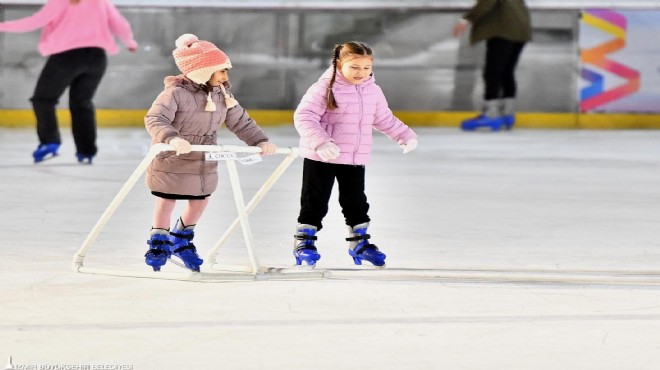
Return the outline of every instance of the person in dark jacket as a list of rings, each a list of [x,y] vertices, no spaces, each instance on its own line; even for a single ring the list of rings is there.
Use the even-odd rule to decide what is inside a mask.
[[[218,131],[223,123],[231,132],[248,145],[260,147],[263,155],[275,154],[277,149],[254,121],[231,95],[228,72],[232,65],[227,55],[210,42],[199,40],[194,34],[184,34],[176,40],[176,48],[172,54],[182,75],[165,77],[165,88],[154,101],[145,118],[145,126],[152,139],[152,144],[167,143],[175,150],[160,153],[151,163],[146,172],[146,184],[156,198],[148,250],[144,262],[158,272],[170,257],[178,257],[189,270],[199,271],[203,260],[199,257],[192,241],[194,228],[207,206],[210,194],[214,192],[218,184],[217,161],[207,161],[203,152],[191,152],[191,145],[216,145]],[[170,232],[171,217],[177,200],[187,200],[187,206]]]
[[[472,130],[480,128],[488,128],[495,131],[502,128],[511,129],[515,122],[514,102],[516,97],[517,87],[515,76],[515,70],[521,53],[526,43],[531,40],[531,23],[529,11],[524,0],[478,0],[475,4],[453,28],[453,36],[459,36],[471,26],[470,43],[473,45],[485,40],[486,44],[485,66],[483,71],[484,89],[482,112],[476,117],[463,121],[461,127],[465,130]]]

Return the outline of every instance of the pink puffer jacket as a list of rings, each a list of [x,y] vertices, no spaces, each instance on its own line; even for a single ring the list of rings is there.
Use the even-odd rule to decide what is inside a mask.
[[[315,150],[324,143],[332,141],[340,148],[340,156],[329,163],[363,165],[368,163],[371,156],[373,138],[372,133],[374,128],[397,142],[405,142],[416,137],[414,131],[394,116],[380,87],[376,84],[373,74],[364,83],[357,85],[351,84],[338,72],[332,89],[338,106],[334,111],[327,109],[326,96],[332,72],[330,67],[316,83],[311,86],[303,97],[294,114],[294,124],[300,136],[300,155],[305,158],[321,161]]]
[[[228,110],[220,88],[213,88],[212,99],[216,106],[216,111],[208,112],[204,110],[207,102],[207,95],[199,86],[182,75],[165,77],[165,89],[154,101],[145,118],[146,128],[152,138],[152,143],[168,143],[173,137],[180,137],[195,145],[217,145],[217,132],[224,123],[231,132],[248,145],[253,146],[269,140],[262,130],[239,104]],[[210,194],[216,189],[218,181],[217,167],[218,161],[205,161],[204,152],[192,152],[178,156],[172,151],[159,153],[147,169],[146,184],[150,190],[164,193],[197,196]],[[229,84],[224,85],[229,89]]]
[[[0,31],[11,32],[28,32],[42,28],[38,49],[42,55],[46,56],[69,50],[86,47],[97,47],[105,49],[110,54],[116,54],[119,50],[114,37],[118,36],[125,46],[129,48],[136,48],[137,44],[133,37],[132,30],[129,23],[113,4],[108,0],[88,0],[82,1],[77,4],[71,4],[69,0],[48,0],[40,10],[32,15],[24,18],[0,22]]]

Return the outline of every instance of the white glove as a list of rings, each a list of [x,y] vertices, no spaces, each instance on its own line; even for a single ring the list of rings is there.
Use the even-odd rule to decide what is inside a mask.
[[[318,147],[316,150],[317,155],[323,160],[321,161],[327,162],[338,158],[340,154],[340,150],[338,146],[332,142],[326,142]]]
[[[191,152],[192,148],[192,145],[186,140],[182,138],[176,137],[169,141],[169,145],[171,145],[174,149],[176,151],[176,155],[185,154]]]
[[[411,139],[406,142],[400,142],[399,144],[402,149],[403,147],[403,155],[412,151],[417,147],[418,143],[419,142],[415,139]]]
[[[262,142],[256,145],[262,149],[261,155],[272,155],[276,153],[277,147],[275,144],[268,142]]]

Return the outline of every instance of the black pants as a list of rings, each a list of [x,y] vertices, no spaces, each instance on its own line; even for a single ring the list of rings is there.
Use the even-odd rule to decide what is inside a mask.
[[[485,65],[483,75],[485,85],[484,96],[484,100],[491,100],[503,98],[512,98],[516,96],[516,91],[517,87],[515,77],[515,70],[521,53],[525,44],[524,42],[514,42],[501,38],[492,38],[487,40],[486,49]]]
[[[107,57],[105,51],[100,48],[79,48],[52,55],[48,59],[41,73],[31,100],[37,122],[37,132],[40,144],[55,143],[61,143],[61,139],[56,116],[56,106],[67,87],[69,88],[69,106],[71,114],[73,136],[77,152],[84,155],[95,155],[97,151],[96,142],[96,125],[95,108],[92,100],[106,70],[107,64]]]
[[[339,201],[347,225],[352,226],[371,221],[368,215],[369,206],[365,192],[365,166],[334,164],[304,159],[301,198],[301,208],[297,223],[316,226],[319,231],[322,227],[322,220],[328,212],[328,205],[335,179],[336,178],[339,189]]]

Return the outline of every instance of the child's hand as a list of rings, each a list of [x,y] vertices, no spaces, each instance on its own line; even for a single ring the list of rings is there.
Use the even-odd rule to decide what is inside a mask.
[[[176,151],[176,155],[185,154],[191,152],[192,148],[192,145],[186,140],[182,138],[176,137],[169,141],[169,145],[171,145],[174,149]]]
[[[326,142],[318,147],[316,150],[317,155],[325,162],[338,158],[340,154],[340,150],[338,146],[332,142]]]
[[[257,143],[257,147],[261,148],[262,152],[260,153],[262,156],[267,155],[272,155],[276,153],[277,147],[275,144],[268,142],[262,142],[258,144]]]
[[[417,147],[418,143],[419,142],[415,139],[411,139],[406,142],[399,142],[399,144],[403,150],[403,155],[412,151]]]

